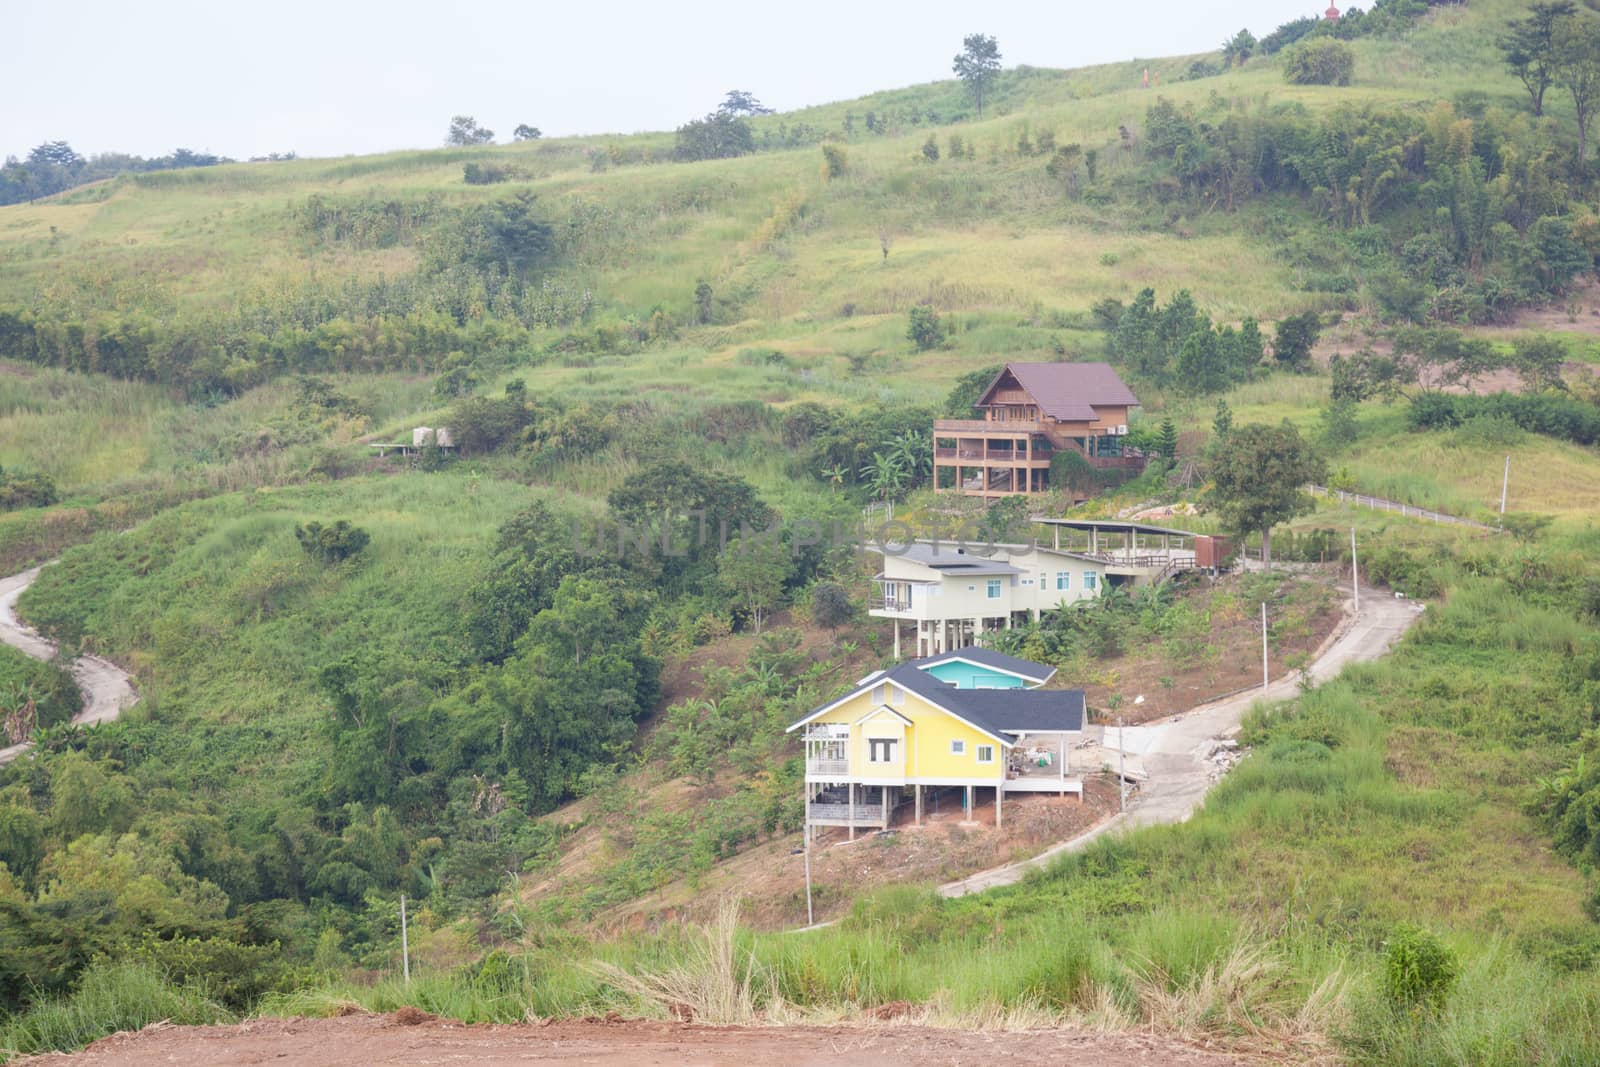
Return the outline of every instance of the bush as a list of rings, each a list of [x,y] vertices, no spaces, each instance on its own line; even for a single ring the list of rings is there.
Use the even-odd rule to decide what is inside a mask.
[[[8,646],[0,646],[0,747],[24,740],[37,728],[46,728],[67,722],[81,710],[82,696],[70,674],[60,666],[35,660]]]
[[[1394,1006],[1404,1008],[1438,1008],[1443,1006],[1459,976],[1459,965],[1453,952],[1432,933],[1409,923],[1397,926],[1386,943],[1382,987],[1385,998]]]
[[[0,468],[0,512],[30,507],[45,507],[57,502],[58,494],[54,481],[45,474],[21,475]]]
[[[1284,76],[1289,83],[1305,85],[1329,85],[1348,86],[1353,76],[1354,54],[1349,45],[1336,40],[1319,38],[1298,43],[1285,51]]]
[[[909,322],[907,336],[914,344],[918,351],[927,351],[938,347],[944,339],[945,331],[937,313],[930,307],[920,305],[912,308],[909,314]]]
[[[77,1049],[101,1037],[121,1031],[134,1031],[163,1020],[178,1025],[207,1025],[231,1021],[227,1012],[195,989],[171,984],[155,965],[126,963],[110,964],[102,961],[90,966],[77,989],[67,997],[42,1001],[0,1027],[0,1048],[16,1055]]]
[[[463,176],[465,183],[473,185],[484,185],[504,182],[518,176],[517,169],[511,166],[472,162],[464,165]]]
[[[318,521],[295,527],[295,535],[303,550],[313,558],[327,564],[339,563],[357,554],[368,544],[370,537],[366,531],[351,524],[346,520],[339,520],[330,526],[324,526]]]
[[[841,178],[847,173],[847,154],[842,147],[832,144],[824,144],[821,149],[824,158],[826,175],[829,180]]]
[[[854,615],[854,607],[850,600],[848,593],[842,585],[832,582],[825,582],[817,584],[812,591],[811,606],[811,615],[814,623],[830,630],[834,630],[850,621]]]

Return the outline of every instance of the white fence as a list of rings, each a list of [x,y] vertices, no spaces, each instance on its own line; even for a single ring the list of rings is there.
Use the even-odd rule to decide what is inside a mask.
[[[1460,526],[1498,533],[1498,528],[1487,524],[1418,507],[1363,494],[1331,489],[1314,484],[1306,486],[1306,490],[1314,495],[1327,496],[1342,503],[1395,513],[1408,517],[1414,517],[1442,524]]]

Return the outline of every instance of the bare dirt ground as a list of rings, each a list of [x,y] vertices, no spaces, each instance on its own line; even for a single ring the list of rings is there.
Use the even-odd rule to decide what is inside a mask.
[[[14,1062],[31,1066],[130,1067],[194,1062],[222,1067],[276,1063],[341,1067],[372,1064],[434,1065],[469,1062],[486,1066],[535,1063],[643,1067],[668,1064],[725,1067],[777,1064],[811,1067],[872,1067],[909,1064],[966,1065],[1051,1065],[1082,1060],[1104,1067],[1235,1067],[1272,1062],[1142,1033],[1107,1034],[1067,1029],[1036,1031],[962,1031],[900,1024],[824,1027],[713,1027],[642,1021],[557,1022],[544,1025],[460,1025],[405,1011],[389,1015],[360,1015],[330,1019],[265,1019],[221,1027],[151,1027],[137,1033],[112,1035],[75,1054],[52,1054]]]
[[[1158,641],[1147,646],[1132,645],[1119,655],[1096,660],[1094,676],[1064,678],[1059,674],[1057,684],[1084,688],[1088,706],[1102,716],[1113,693],[1125,699],[1117,711],[1131,726],[1180,712],[1260,682],[1260,627],[1252,606],[1218,601],[1212,606],[1210,627],[1200,654],[1187,655]],[[1326,577],[1284,578],[1297,585],[1294,625],[1281,635],[1271,658],[1284,665],[1317,649],[1341,622],[1342,614]],[[1209,589],[1203,584],[1184,595],[1203,606],[1209,592],[1225,591],[1238,580],[1230,575]],[[1316,598],[1319,589],[1331,590],[1319,603]],[[1284,621],[1275,616],[1274,626]]]
[[[821,922],[842,916],[864,890],[882,885],[944,882],[1033,855],[1050,844],[1076,836],[1107,817],[1118,805],[1115,782],[1097,774],[1085,779],[1085,799],[1040,794],[1006,798],[1001,829],[994,828],[993,798],[980,798],[969,819],[963,816],[958,789],[941,795],[937,811],[930,799],[923,826],[913,825],[909,812],[902,812],[889,832],[859,831],[854,843],[843,828],[820,832],[811,854],[815,921]],[[611,928],[646,929],[681,920],[708,921],[724,898],[732,896],[742,900],[741,921],[764,930],[805,925],[804,858],[797,833],[740,852],[693,881],[683,880],[601,915],[600,925]]]

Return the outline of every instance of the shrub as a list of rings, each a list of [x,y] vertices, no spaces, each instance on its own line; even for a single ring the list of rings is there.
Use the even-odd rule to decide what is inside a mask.
[[[517,175],[516,169],[511,166],[471,162],[466,164],[463,169],[463,176],[465,183],[473,185],[485,185],[508,181]]]
[[[1431,932],[1410,924],[1399,924],[1386,942],[1382,987],[1385,998],[1397,1008],[1441,1008],[1459,977],[1459,965],[1453,952]]]
[[[1284,76],[1292,84],[1348,86],[1351,82],[1354,63],[1354,53],[1350,46],[1337,40],[1320,38],[1298,43],[1285,51]]]
[[[306,553],[321,562],[329,564],[342,562],[358,553],[368,544],[370,537],[366,531],[351,524],[346,520],[339,520],[330,526],[324,526],[318,521],[295,527],[295,536]]]
[[[907,336],[914,344],[918,351],[926,351],[936,348],[944,339],[945,331],[937,313],[930,307],[920,305],[912,308],[909,314],[909,322]]]
[[[30,507],[45,507],[57,502],[58,496],[55,484],[51,478],[44,474],[20,475],[0,468],[0,512]]]
[[[834,582],[822,582],[812,589],[811,615],[813,620],[817,625],[833,630],[851,621],[854,614],[854,607],[850,600],[848,593],[842,585]]]
[[[823,144],[822,151],[825,163],[825,170],[827,178],[831,180],[843,177],[847,172],[847,154],[842,147],[832,144]]]

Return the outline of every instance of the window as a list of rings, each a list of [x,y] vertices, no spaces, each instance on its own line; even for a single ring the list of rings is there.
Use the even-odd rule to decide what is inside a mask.
[[[962,756],[965,755],[965,740],[950,740],[950,755]]]
[[[1000,598],[1002,584],[1000,579],[990,579],[987,583],[987,597],[990,599],[996,599]]]
[[[880,764],[892,763],[896,761],[895,752],[897,739],[868,739],[869,753],[869,763]]]
[[[1056,574],[1056,589],[1059,591],[1070,591],[1070,572],[1063,571]]]
[[[1090,592],[1094,592],[1097,587],[1097,574],[1094,572],[1083,572],[1083,590]]]
[[[893,686],[889,688],[889,702],[894,705],[903,705],[905,701],[905,692],[901,689]]]
[[[876,705],[880,705],[885,703],[886,696],[888,689],[887,684],[879,684],[872,689],[871,702]]]
[[[991,764],[995,762],[995,751],[993,745],[985,744],[977,745],[976,751],[977,761],[980,764]]]

